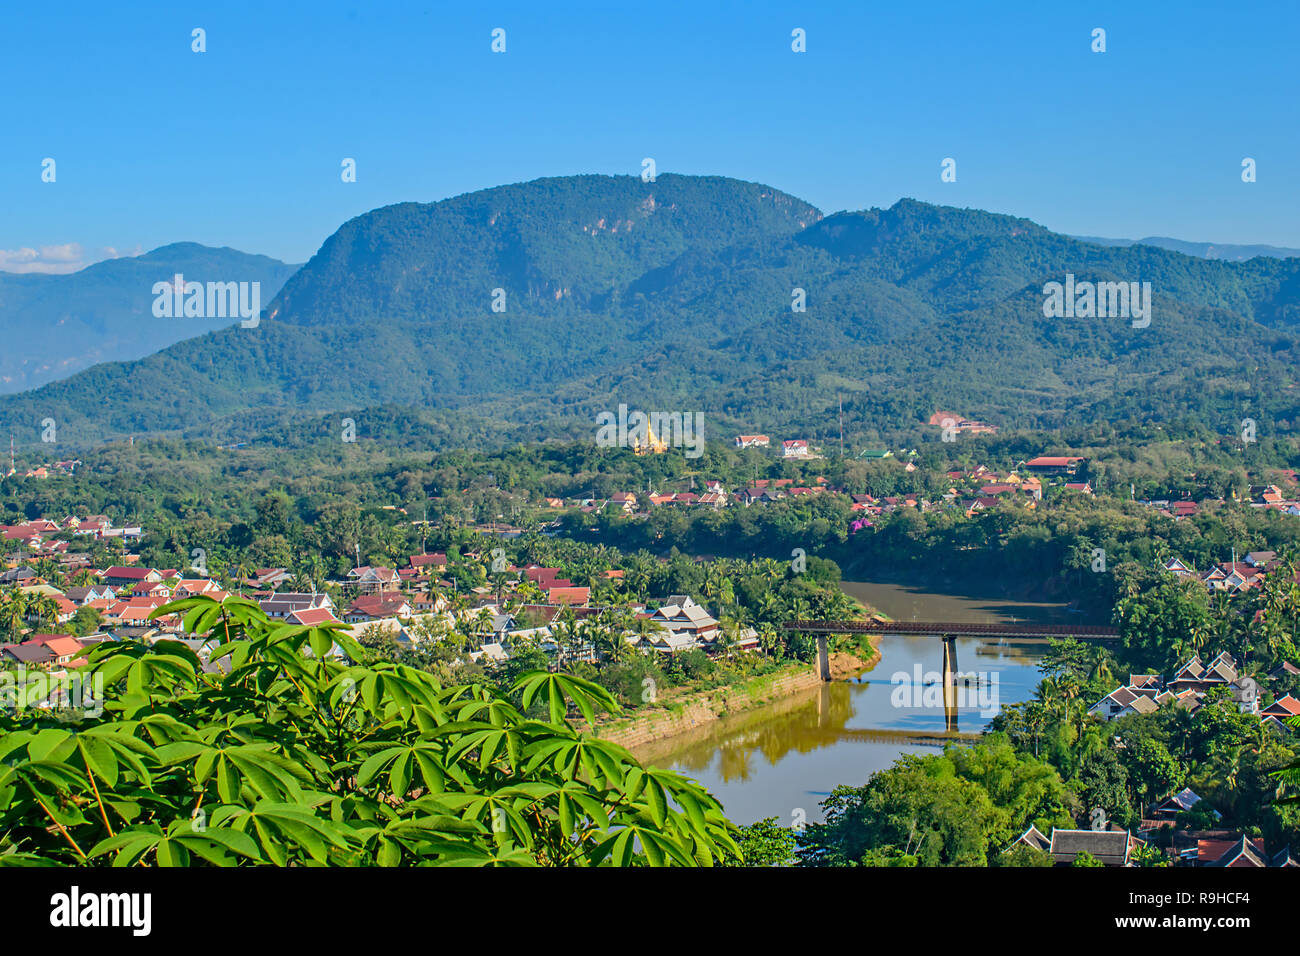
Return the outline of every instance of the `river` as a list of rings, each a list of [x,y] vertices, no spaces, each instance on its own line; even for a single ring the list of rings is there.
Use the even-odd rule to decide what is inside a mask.
[[[942,665],[942,642],[933,638],[884,635],[879,642],[881,657],[873,668],[852,681],[827,684],[709,724],[636,750],[640,758],[694,777],[721,800],[731,820],[744,825],[774,815],[782,825],[823,820],[820,804],[836,785],[863,785],[872,772],[890,766],[901,753],[939,753],[948,735],[938,678]],[[957,670],[979,676],[964,687],[957,713],[957,731],[963,735],[982,730],[1003,705],[1031,698],[1041,677],[1037,669],[1045,643],[970,638],[957,640]],[[844,591],[896,620],[946,621],[967,623],[1068,621],[1063,607],[978,596],[928,592],[900,584],[844,582]]]

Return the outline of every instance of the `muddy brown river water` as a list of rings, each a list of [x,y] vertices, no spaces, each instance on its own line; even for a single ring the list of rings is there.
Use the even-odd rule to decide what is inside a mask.
[[[823,820],[820,804],[836,785],[862,785],[872,772],[890,766],[901,753],[938,753],[945,741],[945,714],[937,684],[942,663],[942,642],[933,638],[884,635],[878,645],[882,655],[874,667],[852,681],[832,683],[703,726],[694,731],[638,749],[640,758],[693,776],[721,799],[731,820],[747,824],[774,815],[784,825]],[[1041,677],[1036,667],[1046,647],[1043,643],[971,638],[957,640],[958,671],[975,675],[964,685],[958,713],[958,733],[980,732],[1003,705],[1031,698]],[[926,591],[900,584],[845,581],[843,590],[897,620],[969,622],[1073,621],[1062,606]]]

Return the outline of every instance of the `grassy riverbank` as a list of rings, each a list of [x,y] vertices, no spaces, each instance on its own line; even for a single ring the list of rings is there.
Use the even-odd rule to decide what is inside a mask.
[[[648,743],[688,732],[723,717],[749,710],[822,684],[814,664],[797,662],[765,674],[724,686],[673,693],[639,710],[635,714],[609,720],[597,726],[595,735],[634,750]],[[879,661],[878,639],[865,635],[855,643],[845,642],[830,654],[831,680],[846,680],[872,667]]]

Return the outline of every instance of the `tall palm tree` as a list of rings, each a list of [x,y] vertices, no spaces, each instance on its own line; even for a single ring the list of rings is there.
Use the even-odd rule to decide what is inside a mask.
[[[319,588],[323,587],[326,577],[326,571],[324,561],[319,553],[313,551],[306,561],[306,568],[308,577],[311,584],[311,591],[314,596]]]
[[[705,597],[711,599],[717,597],[721,590],[724,577],[723,572],[715,564],[709,567],[705,574],[704,582],[702,587],[702,591]]]
[[[51,595],[40,595],[32,604],[30,609],[37,615],[37,626],[48,625],[52,626],[56,623],[60,612],[57,601]]]
[[[479,625],[474,616],[461,609],[455,615],[453,629],[454,633],[460,638],[459,643],[462,650],[466,650],[475,646],[479,631]]]
[[[786,563],[774,559],[769,558],[761,560],[761,567],[762,575],[765,577],[769,584],[773,584],[785,577],[787,568]]]
[[[307,592],[312,590],[312,584],[310,579],[310,575],[307,569],[305,559],[300,556],[294,563],[292,574],[292,586],[296,592]]]
[[[1029,701],[1024,710],[1025,723],[1028,730],[1033,734],[1034,742],[1034,754],[1036,758],[1039,754],[1039,748],[1042,732],[1047,726],[1049,715],[1048,710],[1043,704],[1036,701]]]
[[[12,637],[16,639],[21,636],[28,611],[27,595],[16,586],[5,589],[3,601],[0,605],[0,622],[4,623]]]
[[[559,648],[561,661],[573,658],[587,643],[593,643],[585,622],[578,622],[571,611],[566,609],[551,627],[552,636]]]
[[[494,618],[492,612],[485,607],[480,607],[474,616],[473,621],[476,636],[481,638],[493,633],[493,624]]]
[[[240,552],[239,556],[236,560],[233,570],[237,580],[237,584],[240,595],[242,596],[246,580],[253,570],[251,560],[246,552]]]
[[[720,605],[727,607],[735,604],[735,598],[734,585],[730,576],[722,578],[718,596]]]
[[[630,650],[627,640],[627,628],[617,621],[602,615],[590,631],[600,658],[612,664],[618,664],[625,660]]]
[[[524,580],[516,590],[520,597],[530,603],[541,603],[544,599],[544,594],[535,582],[528,580]]]
[[[740,626],[735,618],[729,615],[723,617],[715,642],[715,647],[722,652],[725,658],[730,658],[738,642]]]
[[[438,610],[440,602],[444,603],[449,606],[450,602],[445,600],[445,595],[443,590],[438,585],[436,578],[430,578],[427,584],[427,590],[431,606],[434,610]]]
[[[394,567],[398,567],[406,560],[415,548],[411,540],[411,531],[408,526],[400,524],[391,527],[392,535],[384,540],[385,552],[393,562]]]

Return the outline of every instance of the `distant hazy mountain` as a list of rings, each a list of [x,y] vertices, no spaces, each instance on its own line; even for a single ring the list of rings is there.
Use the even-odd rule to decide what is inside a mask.
[[[1245,261],[1258,256],[1278,258],[1289,258],[1300,257],[1300,249],[1259,245],[1242,245],[1193,242],[1163,237],[1149,237],[1137,240],[1076,236],[1076,240],[1105,246],[1126,247],[1136,245],[1146,245],[1178,252],[1200,258],[1233,261]]]
[[[228,248],[212,248],[193,243],[175,243],[136,257],[105,260],[68,275],[14,274],[0,272],[0,393],[21,391],[56,380],[103,361],[138,359],[195,335],[232,324],[230,319],[161,319],[153,316],[153,284],[183,274],[187,281],[260,282],[263,303],[267,304],[297,267],[260,255],[251,255]]]
[[[374,210],[344,224],[286,284],[258,328],[226,327],[135,362],[102,364],[29,393],[0,398],[0,431],[33,442],[46,415],[60,422],[60,442],[157,431],[242,440],[264,432],[288,441],[290,417],[386,407],[381,416],[354,415],[360,439],[406,428],[398,408],[440,417],[448,434],[591,438],[596,413],[618,407],[704,413],[711,438],[735,429],[819,438],[835,427],[841,397],[848,431],[915,427],[940,407],[999,423],[1027,425],[1196,417],[1235,433],[1246,401],[1265,431],[1268,414],[1299,421],[1293,371],[1300,363],[1300,259],[1257,258],[1245,263],[1206,260],[1147,245],[1101,246],[1056,234],[1026,219],[902,200],[890,208],[823,215],[811,205],[767,186],[722,178],[662,175],[652,184],[635,177],[573,176],[495,188],[431,204],[406,203]],[[1148,327],[1136,329],[1127,318],[1046,318],[1043,289],[1071,274],[1079,281],[1149,282],[1154,303]]]

